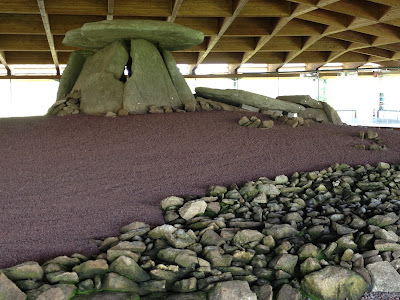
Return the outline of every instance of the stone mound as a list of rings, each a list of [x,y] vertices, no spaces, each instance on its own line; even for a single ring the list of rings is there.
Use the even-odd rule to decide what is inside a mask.
[[[0,294],[7,299],[65,299],[109,299],[115,295],[115,299],[199,299],[300,299],[308,296],[320,299],[358,299],[367,291],[400,292],[400,217],[400,166],[381,162],[377,166],[337,164],[320,171],[296,173],[291,176],[280,175],[272,179],[262,177],[257,180],[238,185],[234,184],[228,187],[216,185],[208,187],[206,195],[178,197],[173,196],[163,199],[160,204],[166,224],[152,228],[147,224],[136,221],[121,227],[119,236],[91,241],[98,245],[100,254],[91,258],[78,254],[57,257],[40,265],[35,262],[28,262],[0,271]]]
[[[115,41],[121,40],[144,39],[151,43],[158,45],[169,51],[182,50],[193,47],[203,42],[204,38],[204,34],[200,32],[175,23],[151,20],[106,20],[98,22],[86,23],[80,28],[68,31],[63,41],[64,46],[79,47],[85,49],[100,49]]]

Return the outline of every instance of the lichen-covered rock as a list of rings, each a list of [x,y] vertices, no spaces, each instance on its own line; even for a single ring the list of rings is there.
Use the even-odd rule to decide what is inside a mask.
[[[150,279],[150,277],[147,272],[142,269],[133,259],[125,256],[121,256],[115,260],[110,266],[110,271],[114,272],[118,274],[126,277],[133,280],[133,281],[138,282],[146,281]]]
[[[353,271],[337,266],[329,266],[319,271],[311,273],[305,276],[301,283],[301,285],[305,292],[319,299],[327,300],[330,299],[341,299],[358,300],[368,289],[367,283],[365,281],[362,276]]]
[[[21,280],[31,279],[34,280],[42,280],[43,278],[44,272],[43,270],[37,262],[30,261],[30,262],[23,263],[3,270],[4,274],[10,279],[14,281]]]
[[[138,284],[124,276],[114,273],[107,273],[104,277],[102,286],[104,290],[113,291],[128,292],[132,292],[140,294],[140,288]]]
[[[303,106],[285,101],[279,100],[261,95],[241,90],[231,89],[222,90],[203,87],[197,87],[195,90],[197,95],[204,98],[211,99],[215,101],[219,101],[230,105],[239,106],[242,104],[244,104],[266,110],[280,110],[292,112],[296,113],[304,110],[305,108]]]
[[[14,282],[10,280],[7,276],[1,273],[0,274],[0,300],[5,300],[9,299],[18,300],[25,300],[27,296],[16,286]]]
[[[196,216],[204,213],[207,207],[207,203],[203,200],[194,200],[186,202],[179,210],[178,209],[180,215],[183,219],[188,220]]]
[[[162,200],[161,201],[161,207],[163,210],[167,210],[170,207],[178,206],[177,207],[184,205],[184,199],[180,197],[172,196],[169,197],[165,198]]]
[[[72,270],[78,274],[80,280],[84,280],[86,279],[95,277],[97,275],[101,275],[108,271],[108,265],[106,260],[102,259],[98,259],[93,261],[88,261],[74,267]]]
[[[299,104],[307,108],[311,108],[322,109],[322,103],[312,98],[308,95],[291,95],[289,96],[278,96],[276,99],[287,101]]]
[[[249,285],[246,281],[239,281],[236,280],[232,281],[221,282],[217,283],[213,289],[209,292],[208,297],[209,300],[257,300],[256,294],[251,291]]]

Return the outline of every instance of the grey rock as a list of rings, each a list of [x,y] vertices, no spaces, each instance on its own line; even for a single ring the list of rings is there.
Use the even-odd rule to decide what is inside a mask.
[[[306,275],[312,272],[317,271],[321,269],[321,266],[319,262],[316,258],[310,258],[312,257],[308,258],[300,265],[300,270],[303,275]]]
[[[389,242],[392,242],[397,243],[399,240],[399,236],[394,232],[379,228],[376,232],[375,230],[374,236],[375,235],[377,239],[381,239],[385,240]]]
[[[139,259],[140,255],[131,251],[127,250],[115,250],[109,249],[107,252],[107,259],[110,263],[114,261],[116,259],[121,256],[126,256],[131,258],[137,262]]]
[[[142,222],[141,222],[136,221],[129,224],[122,227],[121,226],[120,233],[122,234],[127,233],[134,230],[146,228],[146,229],[150,230],[150,225],[147,224]]]
[[[382,252],[385,251],[399,251],[400,249],[400,244],[383,240],[375,240],[374,245],[375,249],[376,249]]]
[[[180,72],[177,66],[174,58],[170,52],[162,48],[161,47],[160,51],[175,88],[177,91],[180,99],[185,108],[195,104],[196,102],[195,98],[182,74]]]
[[[208,300],[257,300],[256,294],[251,291],[248,282],[244,281],[240,281],[234,280],[234,281],[219,282],[215,286],[208,294]]]
[[[3,300],[11,299],[16,300],[25,300],[27,296],[26,295],[26,294],[21,291],[7,276],[2,273],[0,273],[0,299]]]
[[[258,185],[257,187],[259,191],[264,193],[268,196],[276,196],[280,194],[281,193],[279,189],[273,184],[261,184],[263,185]]]
[[[124,276],[114,273],[107,273],[104,277],[102,286],[104,290],[112,291],[127,292],[132,292],[140,294],[140,288],[138,284]]]
[[[207,203],[203,200],[193,200],[185,203],[179,210],[179,214],[183,219],[188,220],[196,216],[204,213],[207,207]]]
[[[173,291],[183,293],[189,292],[193,292],[197,290],[197,280],[195,277],[191,277],[191,278],[181,280],[174,283],[171,288],[172,288]]]
[[[186,231],[182,229],[178,229],[178,230],[171,234],[172,233],[167,233],[166,232],[165,237],[168,243],[172,246],[176,248],[181,249],[185,248],[195,243],[196,241],[193,237],[193,236],[187,233],[190,231],[186,232]]]
[[[142,282],[140,285],[140,293],[146,294],[155,293],[161,293],[166,291],[166,280],[148,280],[150,281]]]
[[[205,246],[219,246],[225,243],[225,241],[219,234],[214,231],[210,229],[211,230],[206,230],[203,234],[201,238],[200,243]]]
[[[43,269],[40,266],[37,262],[30,261],[30,262],[23,263],[3,270],[4,274],[10,279],[14,281],[21,280],[31,279],[34,280],[42,280],[44,273]]]
[[[311,243],[309,243],[300,247],[297,254],[298,254],[300,261],[303,261],[307,259],[308,258],[316,258],[320,255],[321,251],[318,247]]]
[[[233,242],[238,245],[242,246],[249,243],[254,242],[260,242],[264,237],[264,235],[258,231],[256,230],[245,229],[238,232],[236,234],[233,239]]]
[[[71,53],[68,60],[67,65],[61,77],[60,82],[57,93],[57,100],[61,99],[67,94],[71,92],[77,80],[82,69],[87,56],[83,55],[82,51],[76,51]]]
[[[112,250],[125,250],[133,252],[141,253],[145,251],[146,250],[146,246],[143,242],[139,241],[132,241],[134,242],[126,241],[121,241],[116,245],[109,249]]]
[[[273,291],[272,286],[268,284],[265,284],[261,286],[254,286],[251,288],[253,292],[255,292],[258,300],[273,300]]]
[[[88,261],[74,267],[72,270],[78,274],[80,280],[84,280],[86,279],[95,277],[97,275],[101,275],[108,271],[108,265],[105,259],[99,259],[92,261]]]
[[[116,300],[139,300],[140,298],[138,294],[134,293],[113,292],[99,292],[101,293],[97,293],[85,295],[79,295],[74,298],[74,300],[111,300],[109,299]]]
[[[389,213],[385,215],[376,215],[368,219],[368,224],[377,226],[379,227],[383,227],[394,224],[395,223],[399,220],[399,217],[394,213]],[[380,183],[383,185],[383,183],[379,182]]]
[[[382,261],[367,265],[366,267],[370,273],[372,280],[373,285],[372,288],[372,292],[378,291],[381,292],[400,292],[400,275],[388,261]]]
[[[203,33],[172,22],[166,22],[151,20],[105,20],[97,22],[86,23],[78,30],[72,30],[67,32],[63,41],[64,45],[75,47],[90,48],[102,48],[106,45],[120,39],[130,40],[131,39],[144,39],[152,43],[157,44],[170,51],[183,50],[200,44],[204,39]]]
[[[350,270],[336,266],[329,266],[319,271],[313,272],[305,276],[301,283],[303,290],[309,294],[319,299],[343,299],[347,298],[350,300],[358,300],[368,289],[367,283],[365,281],[359,274]]]
[[[279,184],[278,185],[282,184],[286,184],[289,180],[287,176],[285,175],[279,175],[275,177],[275,184]]]
[[[178,206],[178,207],[183,205],[184,203],[184,199],[180,197],[172,196],[165,198],[162,200],[161,201],[161,208],[164,210],[168,209],[170,207]]]
[[[55,272],[47,274],[46,275],[47,280],[52,284],[59,283],[77,283],[79,282],[79,278],[77,273],[75,272],[65,272],[61,271],[59,272]]]
[[[310,122],[309,119],[319,122],[328,123],[330,122],[329,119],[324,110],[321,109],[307,108],[305,110],[298,113],[298,117],[303,117],[301,118],[308,119],[304,122]]]
[[[152,229],[148,234],[149,237],[155,240],[155,239],[159,239],[161,238],[165,239],[165,236],[167,233],[170,234],[174,233],[177,229],[177,228],[171,225],[165,224],[164,225],[158,226]]]
[[[281,270],[286,272],[292,275],[293,276],[298,261],[298,257],[294,255],[288,254],[282,254],[275,257],[270,261],[269,266],[269,267],[274,269],[277,270]]]
[[[92,73],[86,78],[84,86],[81,89],[81,100],[80,109],[82,113],[93,115],[102,115],[110,112],[117,113],[122,107],[124,83],[114,78],[113,74],[109,73]]]
[[[326,102],[322,102],[323,109],[326,114],[327,115],[330,122],[336,125],[343,125],[343,123],[341,120],[339,115],[335,109],[327,103]]]
[[[302,299],[300,292],[299,292],[294,288],[288,284],[284,284],[279,291],[277,298],[277,300],[298,300]]]
[[[144,40],[131,40],[132,74],[125,84],[124,88],[123,103],[123,108],[130,113],[135,113],[142,114],[147,113],[147,107],[150,105],[161,107],[166,105],[172,108],[181,108],[182,104],[162,57],[156,46]]]
[[[322,109],[323,107],[321,102],[316,100],[315,100],[308,95],[295,95],[291,96],[279,96],[275,99],[286,101],[287,101],[299,104],[307,108],[311,108]]]
[[[204,98],[211,99],[215,101],[219,101],[230,105],[237,106],[244,104],[262,109],[269,110],[282,110],[286,111],[295,112],[303,111],[305,108],[300,105],[284,101],[245,91],[241,90],[230,89],[224,90],[201,87],[197,87],[195,90],[197,95]]]
[[[115,260],[110,266],[110,271],[114,272],[120,275],[124,276],[133,280],[136,282],[140,282],[149,280],[150,276],[132,259],[128,257],[122,256],[121,256]]]
[[[266,228],[265,231],[267,235],[271,235],[274,239],[275,240],[292,237],[296,236],[299,232],[294,228],[291,226],[287,224],[277,224],[279,225],[274,225],[269,228]]]

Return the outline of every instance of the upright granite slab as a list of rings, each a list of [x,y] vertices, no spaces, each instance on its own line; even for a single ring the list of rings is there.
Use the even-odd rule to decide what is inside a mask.
[[[325,112],[330,122],[331,122],[336,125],[343,125],[343,123],[339,115],[335,109],[327,103],[326,102],[322,102],[324,112]]]
[[[176,62],[172,54],[167,50],[159,46],[160,52],[162,56],[167,69],[180,98],[182,104],[184,105],[192,103],[195,105],[196,101],[194,96],[192,92],[186,82],[186,81],[180,72],[176,64]]]
[[[162,106],[167,105],[173,108],[182,108],[182,103],[172,81],[163,59],[160,53],[155,45],[145,40],[135,40],[131,41],[132,75],[127,81],[125,85],[123,101],[123,108],[130,113],[146,113],[149,105]]]
[[[97,73],[108,73],[112,74],[115,79],[119,80],[122,74],[129,59],[128,49],[123,41],[116,41],[100,50],[93,55],[87,58],[85,62],[78,78],[72,90],[82,90],[85,86],[88,79],[92,74]]]
[[[82,53],[85,51],[76,51],[71,53],[68,60],[67,66],[64,71],[62,75],[57,93],[57,100],[62,98],[67,94],[71,92],[81,71],[87,56]]]
[[[239,106],[242,104],[244,104],[259,108],[265,110],[278,110],[296,113],[300,112],[305,110],[304,106],[298,104],[285,101],[279,100],[258,94],[245,91],[241,90],[231,89],[222,90],[203,87],[197,87],[195,91],[197,95],[204,98],[222,102],[230,105]]]

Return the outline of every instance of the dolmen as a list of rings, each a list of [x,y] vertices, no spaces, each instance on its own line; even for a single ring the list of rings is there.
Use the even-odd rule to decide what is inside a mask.
[[[82,50],[71,53],[65,70],[62,75],[57,95],[57,100],[49,110],[49,114],[61,115],[80,113],[95,115],[104,115],[109,112],[116,113],[122,111],[126,114],[140,114],[147,113],[148,105],[167,106],[178,109],[189,107],[195,107],[196,101],[184,78],[177,68],[176,63],[170,51],[183,50],[200,44],[204,39],[204,33],[174,23],[150,20],[105,20],[100,22],[86,23],[80,28],[68,31],[63,41],[63,45],[82,48]]]

